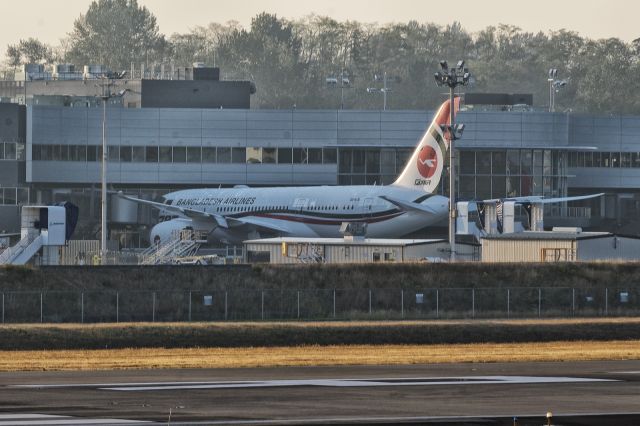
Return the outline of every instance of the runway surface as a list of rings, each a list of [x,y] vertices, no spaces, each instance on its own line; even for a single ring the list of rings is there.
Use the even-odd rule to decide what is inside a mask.
[[[0,425],[109,424],[244,424],[392,424],[513,425],[513,418],[517,417],[519,426],[546,424],[546,412],[553,412],[555,425],[640,424],[640,361],[612,362],[519,363],[503,364],[454,364],[395,366],[235,369],[0,373]]]

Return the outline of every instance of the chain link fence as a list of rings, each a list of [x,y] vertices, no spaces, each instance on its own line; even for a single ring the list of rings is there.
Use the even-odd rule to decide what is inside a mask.
[[[572,288],[540,287],[533,288],[458,288],[411,290],[385,289],[272,290],[252,290],[240,289],[224,291],[95,291],[73,292],[54,291],[38,292],[3,291],[1,305],[2,323],[75,323],[142,322],[237,321],[327,320],[461,319],[483,318],[487,319],[569,317],[633,316],[640,314],[640,288]]]

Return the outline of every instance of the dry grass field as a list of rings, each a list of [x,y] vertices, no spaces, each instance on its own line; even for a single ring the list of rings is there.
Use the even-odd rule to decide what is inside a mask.
[[[279,366],[377,365],[424,364],[459,362],[476,363],[541,361],[634,360],[640,359],[640,340],[627,341],[587,341],[504,344],[409,345],[388,345],[376,346],[366,345],[233,348],[141,349],[28,351],[0,351],[0,371],[28,371],[138,369],[272,367]]]

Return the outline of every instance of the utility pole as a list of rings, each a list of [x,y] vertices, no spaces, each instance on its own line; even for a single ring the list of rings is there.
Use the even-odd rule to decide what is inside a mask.
[[[449,68],[446,61],[440,61],[441,71],[435,73],[434,77],[438,86],[449,86],[449,124],[442,129],[449,140],[449,227],[450,261],[456,261],[456,240],[455,242],[456,228],[455,175],[455,152],[454,141],[460,137],[464,129],[464,125],[455,125],[455,88],[460,85],[464,86],[468,84],[471,76],[468,69],[464,67],[464,61],[460,60],[455,67]]]
[[[106,128],[106,107],[108,100],[110,97],[110,88],[111,82],[103,81],[102,85],[102,93],[101,97],[103,104],[102,133],[102,158],[101,181],[101,241],[100,250],[101,264],[106,265],[107,243],[107,182],[107,151]]]

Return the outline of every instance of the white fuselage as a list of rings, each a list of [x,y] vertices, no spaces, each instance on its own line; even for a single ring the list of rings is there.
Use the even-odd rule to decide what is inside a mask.
[[[195,219],[184,219],[195,230],[211,232],[213,239],[234,242],[259,237],[263,234],[276,234],[301,237],[341,237],[340,228],[343,222],[367,222],[367,238],[398,238],[429,225],[442,221],[447,216],[448,198],[418,190],[394,186],[323,186],[316,187],[233,188],[223,189],[191,189],[169,193],[164,196],[167,204],[218,215],[228,219],[247,219],[258,223],[258,227],[240,227],[236,230],[220,228],[210,221],[202,221]],[[397,200],[418,203],[429,208],[433,213],[407,211],[380,197],[387,196]],[[260,229],[260,223],[281,231],[263,233]],[[152,230],[151,238],[160,233],[163,227],[161,223]],[[161,219],[176,218],[172,216],[164,217],[161,211]]]

